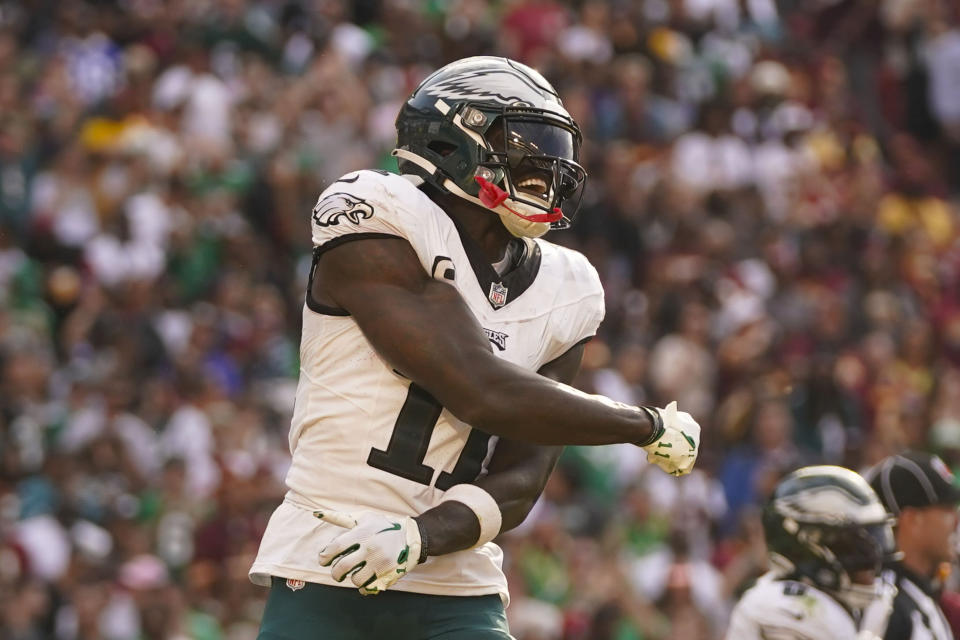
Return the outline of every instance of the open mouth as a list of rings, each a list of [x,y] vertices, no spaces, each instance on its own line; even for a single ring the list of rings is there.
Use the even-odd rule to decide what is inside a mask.
[[[543,200],[547,200],[549,189],[549,182],[541,176],[529,175],[520,179],[516,183],[516,189],[526,194],[531,195]]]

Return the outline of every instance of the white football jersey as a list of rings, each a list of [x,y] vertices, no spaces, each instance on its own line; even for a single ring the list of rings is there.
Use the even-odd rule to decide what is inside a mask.
[[[887,590],[857,619],[833,597],[808,583],[782,579],[769,572],[760,578],[756,584],[744,594],[733,611],[726,639],[731,640],[878,640],[882,637],[895,589],[885,583],[881,589]]]
[[[471,428],[441,407],[427,392],[393,370],[375,351],[348,313],[318,304],[308,293],[303,312],[300,377],[289,437],[292,462],[286,481],[290,491],[271,518],[250,575],[254,583],[268,585],[270,575],[334,585],[328,569],[317,564],[318,551],[343,529],[314,519],[313,510],[365,511],[413,516],[436,506],[452,485],[471,482],[484,473],[498,438]],[[604,314],[603,293],[596,271],[580,253],[540,240],[525,240],[526,252],[516,267],[500,278],[470,238],[460,233],[453,220],[407,177],[372,171],[351,172],[324,191],[311,215],[315,256],[344,242],[362,238],[399,237],[411,244],[427,274],[455,286],[486,332],[493,354],[534,372],[595,333]],[[497,593],[507,602],[506,580],[501,570],[502,552],[494,543],[429,559],[390,589],[432,594],[475,595]]]

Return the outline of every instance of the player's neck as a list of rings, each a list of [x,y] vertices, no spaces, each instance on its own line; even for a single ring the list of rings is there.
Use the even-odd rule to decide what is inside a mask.
[[[498,215],[482,208],[464,201],[459,198],[431,190],[426,193],[477,243],[490,263],[494,263],[501,260],[505,256],[506,250],[513,237],[500,220]]]
[[[474,211],[451,211],[450,213],[483,251],[488,261],[494,263],[504,258],[508,246],[513,237],[505,228],[497,215],[491,212],[485,212],[478,209]]]

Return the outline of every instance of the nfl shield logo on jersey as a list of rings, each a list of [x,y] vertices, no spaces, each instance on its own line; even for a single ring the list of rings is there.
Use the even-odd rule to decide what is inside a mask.
[[[504,306],[506,302],[508,289],[500,283],[492,283],[490,289],[489,295],[488,297],[494,308],[498,308]]]
[[[306,585],[305,581],[298,579],[286,579],[286,586],[292,591],[296,591],[302,589]]]

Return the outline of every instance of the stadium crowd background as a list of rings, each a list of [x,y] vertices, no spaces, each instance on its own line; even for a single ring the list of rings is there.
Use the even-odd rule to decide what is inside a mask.
[[[960,466],[960,241],[957,193],[960,175],[960,32],[955,4],[942,0],[660,0],[596,2],[413,0],[121,0],[96,2],[0,1],[0,639],[254,638],[265,593],[245,579],[262,530],[282,491],[287,431],[298,367],[299,324],[310,248],[308,213],[322,188],[348,170],[392,165],[393,120],[401,102],[426,73],[459,56],[500,53],[535,65],[556,85],[585,132],[585,164],[592,176],[575,229],[549,238],[585,251],[601,274],[607,294],[607,320],[588,350],[579,385],[627,402],[660,404],[675,399],[704,426],[702,458],[694,474],[678,481],[645,467],[641,451],[629,446],[569,450],[530,519],[503,539],[513,597],[509,613],[517,640],[711,640],[721,637],[737,590],[764,567],[758,506],[778,476],[804,462],[838,462],[859,469],[906,446],[937,451]]]

